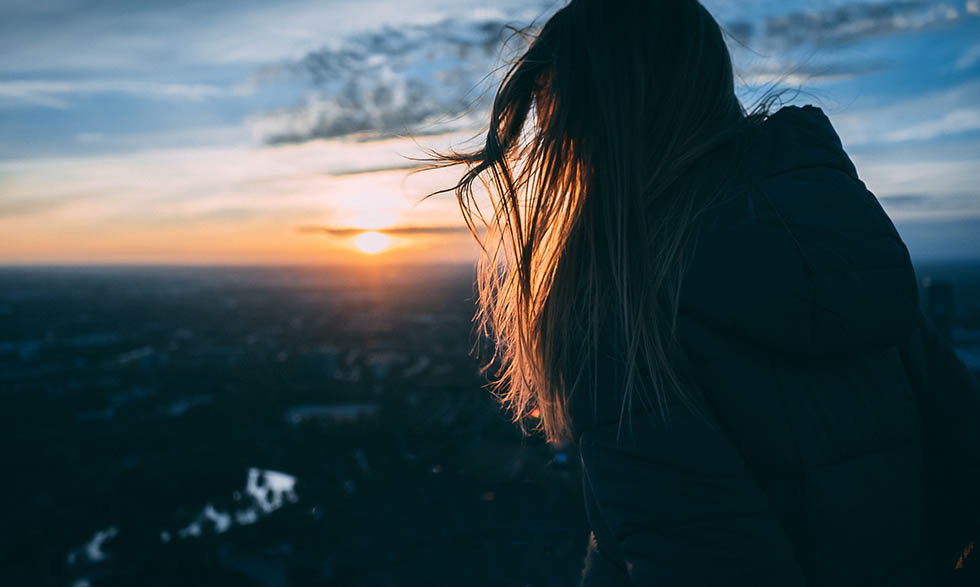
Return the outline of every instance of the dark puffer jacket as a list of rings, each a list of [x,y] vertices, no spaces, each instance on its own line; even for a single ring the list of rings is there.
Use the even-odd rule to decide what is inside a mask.
[[[673,409],[670,427],[634,415],[631,433],[617,437],[618,399],[572,415],[582,459],[586,504],[594,536],[583,577],[585,585],[628,584],[660,586],[743,585],[762,586],[941,585],[961,580],[967,571],[952,569],[964,546],[980,536],[980,393],[973,378],[920,313],[914,272],[906,248],[888,217],[862,183],[825,114],[815,107],[785,107],[749,134],[727,146],[729,154],[748,151],[743,178],[705,219],[682,290],[679,323],[683,372],[700,386],[709,406],[708,417],[695,417],[679,406]]]

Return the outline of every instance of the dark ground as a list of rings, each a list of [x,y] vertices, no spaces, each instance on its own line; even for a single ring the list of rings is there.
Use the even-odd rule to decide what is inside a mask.
[[[468,267],[376,268],[0,268],[0,439],[4,448],[4,513],[0,531],[0,585],[575,585],[586,536],[573,452],[551,449],[535,436],[524,440],[484,389],[471,349],[472,269]],[[956,303],[952,335],[964,358],[980,356],[980,265],[919,266],[919,276],[952,282]]]

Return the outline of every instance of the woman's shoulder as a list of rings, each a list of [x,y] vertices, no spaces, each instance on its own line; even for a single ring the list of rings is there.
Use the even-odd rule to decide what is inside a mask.
[[[681,309],[772,348],[809,352],[837,352],[890,341],[904,335],[917,303],[916,283],[906,247],[890,219],[857,174],[828,118],[817,107],[784,107],[760,124],[743,145],[747,150],[745,181],[730,187],[726,196],[706,214],[699,226],[681,297]]]
[[[860,181],[856,168],[844,149],[842,142],[831,121],[821,108],[811,105],[799,106],[784,106],[777,111],[759,119],[741,147],[746,151],[745,160],[753,179],[761,180],[805,169],[819,169],[830,175],[842,174],[855,181]]]

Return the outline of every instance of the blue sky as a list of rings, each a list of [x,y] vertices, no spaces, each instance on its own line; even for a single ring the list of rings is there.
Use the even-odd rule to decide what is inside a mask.
[[[494,68],[500,64],[502,27],[540,22],[560,3],[405,0],[302,2],[36,2],[0,1],[0,263],[103,262],[312,262],[347,258],[352,248],[343,239],[309,235],[295,229],[308,224],[382,228],[389,225],[444,226],[458,224],[454,203],[445,198],[414,205],[422,194],[453,179],[448,175],[406,176],[404,155],[418,154],[418,145],[440,147],[461,142],[481,126]],[[866,183],[880,198],[917,258],[980,257],[980,10],[979,2],[712,0],[705,3],[732,36],[731,45],[747,103],[774,85],[801,90],[792,101],[821,106],[834,122]],[[473,251],[463,245],[466,235],[443,231],[427,239],[409,235],[396,242],[394,257],[459,260]]]

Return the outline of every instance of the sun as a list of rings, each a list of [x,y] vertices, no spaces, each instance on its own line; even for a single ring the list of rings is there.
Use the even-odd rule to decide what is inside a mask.
[[[356,246],[362,253],[369,254],[376,254],[384,251],[390,246],[391,240],[389,236],[376,231],[366,231],[355,237],[354,242]]]

